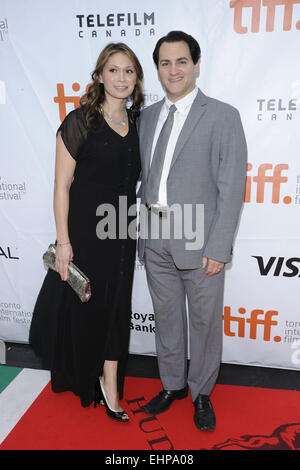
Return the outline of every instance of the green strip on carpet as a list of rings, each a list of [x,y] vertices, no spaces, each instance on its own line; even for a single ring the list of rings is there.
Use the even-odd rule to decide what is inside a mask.
[[[0,366],[0,393],[9,385],[22,370],[22,368],[13,367],[5,366]]]

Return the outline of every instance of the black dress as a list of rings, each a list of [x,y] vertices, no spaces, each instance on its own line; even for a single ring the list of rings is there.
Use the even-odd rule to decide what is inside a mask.
[[[77,295],[67,283],[61,280],[60,275],[52,270],[48,270],[35,305],[29,336],[29,341],[37,355],[41,357],[43,367],[51,371],[51,380],[53,392],[58,392],[70,390],[80,397],[82,406],[88,406],[94,401],[95,391],[105,360],[118,360],[118,388],[120,399],[122,399],[125,368],[129,344],[132,287],[136,249],[136,241],[132,236],[136,215],[132,212],[130,217],[126,218],[125,210],[136,203],[136,186],[140,170],[140,163],[137,132],[134,124],[130,123],[128,134],[123,138],[104,121],[98,133],[87,129],[83,108],[79,108],[69,113],[58,130],[68,151],[76,161],[74,177],[70,190],[68,224],[70,241],[73,249],[73,262],[90,278],[92,296],[88,302],[82,303]],[[112,207],[116,212],[109,227],[103,222],[108,220],[108,215],[103,204],[109,204],[109,215],[113,216]],[[105,239],[103,235],[105,231],[114,229],[114,221],[116,233]],[[131,237],[127,234],[125,229],[131,224]]]

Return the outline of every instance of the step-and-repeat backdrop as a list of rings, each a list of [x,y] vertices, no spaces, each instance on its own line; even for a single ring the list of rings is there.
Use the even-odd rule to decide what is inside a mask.
[[[0,340],[28,343],[28,334],[34,303],[46,271],[42,262],[42,254],[55,237],[53,209],[53,190],[56,130],[67,113],[76,107],[87,86],[99,52],[109,42],[126,42],[136,52],[144,68],[146,105],[151,105],[164,96],[152,59],[152,52],[158,39],[173,29],[185,30],[199,41],[202,51],[201,69],[198,84],[204,93],[231,104],[239,109],[247,138],[249,153],[244,205],[236,237],[233,262],[227,266],[223,313],[224,333],[223,362],[295,369],[300,368],[300,136],[300,63],[299,58],[300,36],[300,0],[175,0],[171,2],[131,0],[127,2],[98,0],[1,0],[0,7],[0,253]],[[132,353],[155,355],[155,319],[143,267],[137,260],[134,283],[130,349]]]

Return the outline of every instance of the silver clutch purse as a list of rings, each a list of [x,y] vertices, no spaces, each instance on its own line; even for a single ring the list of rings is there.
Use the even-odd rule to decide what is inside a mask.
[[[68,266],[68,278],[67,282],[71,287],[77,294],[82,302],[86,302],[90,299],[91,295],[91,288],[90,281],[86,275],[75,265],[71,261]],[[56,245],[50,244],[47,251],[43,254],[43,261],[46,267],[56,271],[55,265],[56,257]]]

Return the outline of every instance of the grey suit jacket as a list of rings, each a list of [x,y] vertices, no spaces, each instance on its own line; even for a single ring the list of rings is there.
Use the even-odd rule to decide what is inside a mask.
[[[196,204],[204,204],[204,242],[201,248],[186,250],[186,244],[189,240],[183,235],[182,240],[171,237],[170,244],[172,256],[177,267],[183,269],[191,269],[201,266],[203,256],[222,262],[230,262],[232,255],[232,246],[244,195],[247,155],[247,147],[239,112],[232,106],[206,96],[199,89],[179,136],[174,153],[167,182],[167,191],[168,205],[180,204],[182,208],[186,204],[193,205],[194,215]],[[143,109],[139,124],[139,131],[142,171],[140,192],[142,205],[145,205],[144,190],[149,171],[152,145],[157,122],[164,100]],[[140,237],[138,241],[138,251],[139,257],[142,261],[144,257],[145,240]]]

